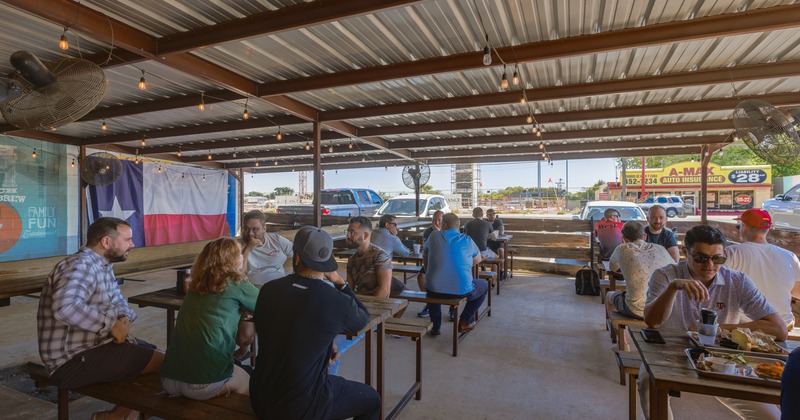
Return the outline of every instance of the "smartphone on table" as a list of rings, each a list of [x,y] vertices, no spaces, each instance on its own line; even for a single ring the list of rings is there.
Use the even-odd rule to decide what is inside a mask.
[[[665,341],[658,330],[646,328],[641,329],[641,334],[644,340],[645,341],[651,343],[665,344]]]

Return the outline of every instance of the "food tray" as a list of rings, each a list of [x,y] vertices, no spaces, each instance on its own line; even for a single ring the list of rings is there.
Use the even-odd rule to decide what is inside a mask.
[[[692,331],[687,331],[687,335],[689,336],[690,340],[695,347],[703,347],[715,352],[731,352],[743,354],[750,356],[770,358],[785,361],[788,359],[789,352],[784,348],[779,345],[778,346],[783,351],[780,353],[770,353],[758,351],[751,351],[737,350],[717,345],[704,345],[699,342],[698,332]]]
[[[753,371],[753,376],[744,376],[733,374],[729,374],[698,369],[690,353],[691,349],[686,349],[685,352],[690,361],[692,368],[697,372],[700,377],[751,384],[766,386],[777,388],[781,387],[781,380],[758,377]],[[755,366],[762,363],[774,363],[776,360],[785,366],[785,362],[776,358],[753,356],[747,355],[748,362],[747,364],[755,369]],[[740,354],[746,353],[729,349],[724,350],[711,350],[715,353]]]

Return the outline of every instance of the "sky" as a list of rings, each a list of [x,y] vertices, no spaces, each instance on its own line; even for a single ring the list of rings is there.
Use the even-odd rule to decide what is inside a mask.
[[[554,186],[560,179],[567,183],[569,192],[578,192],[582,188],[591,186],[601,179],[607,182],[616,180],[616,171],[613,158],[565,161],[554,161],[553,166],[541,164],[541,188]],[[337,188],[352,187],[367,188],[392,195],[413,192],[403,184],[401,176],[403,166],[395,167],[363,168],[333,171],[325,171],[325,188]],[[482,191],[493,191],[515,186],[530,187],[538,187],[537,162],[517,162],[513,163],[488,163],[479,165],[482,185]],[[276,187],[291,187],[296,193],[299,188],[299,173],[295,172],[259,174],[245,176],[244,187],[245,193],[256,191],[264,193],[273,192]],[[448,194],[451,189],[451,165],[432,165],[429,186]],[[312,176],[308,173],[308,190],[312,189]],[[554,184],[547,184],[550,179]],[[570,169],[567,176],[567,165]]]

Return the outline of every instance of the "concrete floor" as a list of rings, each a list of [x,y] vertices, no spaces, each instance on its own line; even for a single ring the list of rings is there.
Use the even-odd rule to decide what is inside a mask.
[[[521,273],[505,282],[500,296],[494,298],[493,316],[484,319],[475,330],[461,342],[457,359],[451,356],[451,337],[446,333],[438,337],[426,336],[424,342],[423,397],[421,401],[412,400],[402,413],[400,418],[413,419],[465,418],[471,419],[627,419],[627,388],[618,384],[618,372],[604,325],[603,309],[597,297],[575,296],[572,278]],[[29,297],[12,298],[11,306],[0,308],[0,369],[32,361],[40,363],[36,341],[36,312],[38,299]],[[410,385],[414,376],[414,344],[409,339],[386,338],[386,407],[390,409]],[[56,418],[55,406],[0,385],[0,419]],[[733,415],[713,398],[683,393],[682,398],[673,398],[672,406],[677,419],[701,416],[706,420],[730,419]],[[133,334],[164,348],[166,340],[164,309],[136,307],[139,317],[132,330]],[[144,282],[127,280],[121,288],[126,297],[174,285],[174,270],[136,277]],[[343,356],[340,374],[350,379],[363,381],[363,340]],[[110,404],[84,397],[70,404],[73,419],[88,419],[92,412],[109,408]],[[415,316],[422,305],[411,303],[405,317]],[[442,330],[450,328],[446,320]]]

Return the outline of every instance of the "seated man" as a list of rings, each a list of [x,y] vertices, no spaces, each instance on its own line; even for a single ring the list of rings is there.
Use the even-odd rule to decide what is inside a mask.
[[[444,215],[443,211],[437,209],[432,216],[432,224],[423,231],[423,244],[426,242],[432,232],[441,230],[442,223],[442,219]],[[420,291],[425,291],[425,267],[423,266],[417,277],[418,286]],[[418,317],[424,318],[429,316],[429,310],[426,304],[425,307],[418,313]]]
[[[731,246],[726,249],[727,260],[725,265],[732,269],[742,271],[750,277],[767,300],[778,312],[789,330],[793,329],[795,323],[791,305],[791,297],[792,291],[800,286],[800,262],[795,254],[783,248],[768,243],[766,238],[772,225],[770,213],[760,209],[749,209],[736,219],[742,221],[738,226],[740,237],[742,242]]]
[[[666,227],[667,218],[665,209],[659,205],[654,205],[648,210],[647,217],[648,225],[645,229],[645,241],[663,246],[670,254],[675,262],[677,263],[680,257],[677,245],[677,240],[674,233]]]
[[[154,350],[155,346],[129,339],[130,326],[136,319],[136,313],[130,309],[118,286],[112,267],[112,263],[125,261],[133,247],[132,230],[128,223],[118,218],[105,217],[96,220],[88,229],[86,246],[57,264],[43,286],[37,316],[37,326],[40,355],[53,382],[61,388],[72,389],[93,384],[133,378],[145,373],[158,372],[164,359],[163,353]],[[113,410],[95,413],[91,419],[122,418],[136,418],[139,413],[118,405]]]
[[[349,258],[347,265],[347,282],[356,294],[360,294],[388,298],[392,291],[401,291],[405,289],[404,283],[398,279],[392,278],[392,270],[391,257],[383,250],[370,242],[372,227],[371,221],[365,216],[351,218],[347,233],[347,245],[356,248],[356,253]],[[402,313],[398,313],[396,317],[401,317]]]
[[[391,256],[393,255],[403,257],[408,257],[410,253],[409,249],[405,247],[399,237],[397,237],[398,232],[396,220],[396,216],[385,214],[379,219],[379,228],[372,230],[371,242],[375,245],[384,250]]]
[[[293,246],[293,260],[294,274],[265,284],[259,293],[254,320],[258,334],[259,352],[254,373],[250,379],[250,399],[255,414],[262,419],[339,419],[353,417],[357,419],[378,419],[380,411],[380,396],[371,386],[328,374],[327,365],[339,355],[334,351],[333,341],[338,334],[362,329],[371,320],[368,311],[341,277],[336,274],[338,266],[333,256],[333,240],[324,230],[307,226],[297,231]]]
[[[687,231],[684,241],[688,260],[658,269],[651,275],[644,318],[649,327],[682,331],[696,330],[701,308],[712,308],[717,311],[719,328],[730,330],[740,327],[759,330],[775,336],[778,341],[784,341],[788,334],[784,322],[746,274],[722,266],[726,259],[724,252],[726,240],[724,234],[716,228],[705,225],[698,225]],[[754,413],[755,418],[780,418],[775,405],[725,398],[717,399],[742,418],[751,418],[743,413]],[[640,369],[638,384],[644,412],[649,415],[649,376],[646,369]],[[755,321],[741,322],[740,313]]]
[[[636,319],[643,319],[648,283],[651,275],[656,269],[675,263],[664,247],[644,241],[644,226],[636,221],[627,221],[621,229],[623,243],[616,248],[610,258],[609,267],[614,273],[620,269],[626,281],[626,290],[611,292],[607,300],[608,304],[621,314]]]
[[[504,222],[500,218],[496,216],[496,212],[492,207],[486,210],[486,218],[484,219],[492,225],[493,231],[487,242],[487,247],[497,254],[501,254],[505,255],[504,241],[492,240],[492,239],[505,234],[504,227]]]
[[[600,245],[600,256],[601,260],[608,260],[614,251],[622,242],[622,235],[621,231],[623,224],[620,220],[620,213],[615,209],[609,208],[604,211],[604,218],[595,224],[594,229],[595,235]]]
[[[456,214],[450,213],[443,216],[443,226],[441,231],[433,232],[423,246],[423,263],[426,268],[427,283],[426,288],[429,297],[467,297],[467,302],[459,320],[458,331],[462,332],[471,331],[475,327],[474,317],[486,297],[488,286],[486,282],[474,279],[472,275],[472,268],[482,260],[477,247],[473,240],[467,236],[458,232],[460,221]],[[433,324],[432,335],[441,335],[441,308],[439,304],[428,304],[429,310]]]
[[[488,239],[490,235],[494,230],[491,223],[482,219],[483,215],[483,210],[479,207],[475,207],[473,210],[473,219],[465,224],[464,229],[464,233],[474,240],[482,257],[488,259],[504,259],[504,252],[502,248],[498,249],[497,253],[488,248]]]

